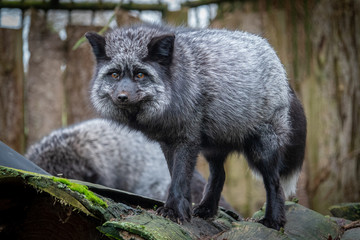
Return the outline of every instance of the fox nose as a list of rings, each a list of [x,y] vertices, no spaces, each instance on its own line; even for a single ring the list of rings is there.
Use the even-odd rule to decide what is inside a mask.
[[[127,102],[128,100],[128,95],[125,93],[120,93],[117,97],[117,99],[121,102]]]

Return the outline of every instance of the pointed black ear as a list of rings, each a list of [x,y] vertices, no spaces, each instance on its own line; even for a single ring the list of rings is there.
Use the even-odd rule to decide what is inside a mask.
[[[108,59],[107,55],[106,57],[105,46],[105,38],[102,36],[94,32],[87,32],[85,35],[89,42],[92,47],[94,55],[95,55],[97,61],[102,60]]]
[[[163,65],[170,65],[171,63],[173,52],[174,45],[175,35],[171,34],[167,35],[164,35],[152,38],[150,42],[147,47],[148,49],[148,56],[145,58],[154,61],[156,61]]]

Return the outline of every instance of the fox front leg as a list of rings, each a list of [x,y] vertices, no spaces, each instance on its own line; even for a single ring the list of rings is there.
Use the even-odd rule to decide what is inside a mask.
[[[157,213],[162,216],[170,219],[175,222],[182,223],[185,221],[190,221],[192,216],[191,199],[191,187],[190,185],[196,163],[198,153],[198,149],[195,144],[181,144],[176,146],[168,145],[162,145],[162,147],[168,166],[171,176],[171,182],[167,199],[164,206],[158,209]]]

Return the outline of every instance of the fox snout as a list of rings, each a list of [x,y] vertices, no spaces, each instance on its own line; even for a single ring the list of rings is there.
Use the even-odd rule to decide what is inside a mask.
[[[112,101],[116,104],[122,105],[127,104],[132,104],[136,103],[138,98],[136,93],[137,89],[136,84],[134,83],[129,79],[122,79],[120,82],[116,83],[113,87],[113,89],[110,94]]]
[[[129,98],[129,93],[124,91],[123,91],[119,93],[117,92],[115,93],[111,96],[114,102],[119,103],[124,103],[128,102]]]

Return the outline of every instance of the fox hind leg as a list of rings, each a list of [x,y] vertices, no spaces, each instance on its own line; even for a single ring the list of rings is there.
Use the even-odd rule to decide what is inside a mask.
[[[278,230],[285,225],[286,220],[285,213],[285,202],[283,190],[280,181],[280,168],[283,156],[281,149],[278,147],[276,134],[268,126],[260,135],[256,135],[247,139],[244,148],[244,153],[251,168],[262,175],[263,180],[266,191],[266,206],[265,217],[259,222],[268,227]]]
[[[227,152],[213,150],[209,150],[203,152],[203,153],[209,164],[210,174],[207,184],[205,188],[203,197],[199,205],[194,208],[194,215],[202,218],[207,219],[212,217],[216,215],[221,194],[225,180],[224,162],[228,154]]]

